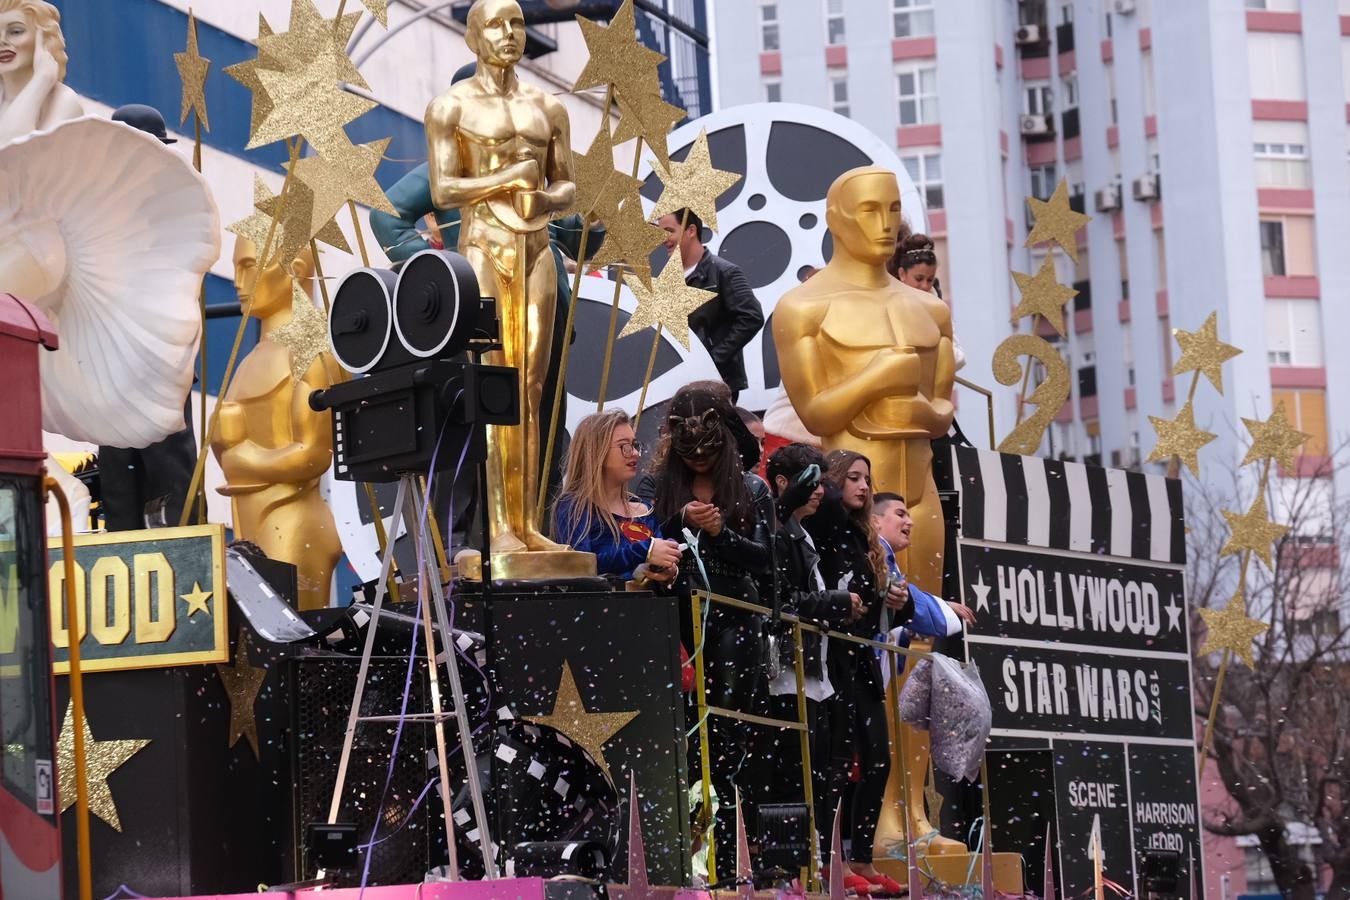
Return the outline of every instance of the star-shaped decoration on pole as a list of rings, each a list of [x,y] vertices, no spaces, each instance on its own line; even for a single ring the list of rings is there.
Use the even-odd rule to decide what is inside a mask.
[[[663,328],[687,350],[690,348],[688,319],[693,312],[716,296],[715,292],[687,286],[677,253],[672,253],[649,289],[640,283],[628,283],[638,303],[636,309],[620,333],[621,338],[653,326]]]
[[[308,221],[300,230],[305,232],[307,238],[320,236],[349,199],[392,215],[398,214],[375,179],[375,172],[391,140],[387,138],[356,146],[343,134],[330,151],[319,155],[303,157],[296,161],[292,175],[292,190],[298,184],[307,189],[311,198]],[[340,249],[347,250],[344,239]]]
[[[202,590],[199,582],[194,581],[192,591],[179,596],[187,603],[187,615],[189,620],[198,612],[210,616],[208,603],[214,592]]]
[[[687,112],[683,109],[666,102],[659,93],[647,93],[632,97],[618,94],[617,102],[621,115],[613,139],[616,145],[640,136],[656,155],[662,166],[668,168],[670,163],[667,138],[673,126],[687,117]]]
[[[292,282],[292,318],[274,332],[273,339],[287,347],[290,352],[291,373],[293,381],[298,382],[303,378],[317,357],[329,348],[328,334],[326,317],[315,305],[310,297],[297,282]]]
[[[1052,326],[1059,335],[1065,336],[1064,305],[1080,292],[1057,281],[1057,274],[1052,258],[1047,254],[1035,276],[1015,271],[1011,273],[1021,294],[1021,300],[1011,315],[1014,321],[1029,315],[1040,315]]]
[[[1252,505],[1245,514],[1225,510],[1221,512],[1229,525],[1232,534],[1220,550],[1220,557],[1246,550],[1255,554],[1268,568],[1272,567],[1272,544],[1289,531],[1289,527],[1270,521],[1264,493],[1258,493]]]
[[[205,82],[210,66],[210,59],[202,57],[199,52],[196,21],[194,16],[189,9],[186,51],[173,54],[181,84],[180,125],[186,122],[189,112],[194,112],[204,130],[210,130],[204,91]]]
[[[216,664],[217,671],[230,703],[230,720],[227,746],[232,748],[242,736],[246,738],[257,758],[260,754],[259,741],[254,705],[267,674],[266,669],[251,666],[248,657],[246,632],[241,631],[232,665]]]
[[[346,82],[368,90],[369,86],[346,53],[346,45],[361,17],[360,11],[346,14],[340,23],[325,19],[311,0],[291,0],[288,31],[274,33],[261,17],[257,46],[267,68],[296,71],[309,70],[315,77],[334,82]]]
[[[615,169],[612,137],[607,127],[602,126],[597,132],[596,136],[586,154],[573,154],[573,181],[576,185],[575,200],[571,210],[589,220],[596,219],[607,222],[615,215],[620,204],[626,202],[641,203],[636,199],[642,184],[641,180]]]
[[[1245,465],[1258,460],[1273,460],[1286,469],[1291,469],[1295,463],[1295,453],[1311,436],[1295,429],[1289,424],[1283,404],[1277,404],[1273,410],[1270,417],[1263,422],[1255,419],[1241,419],[1252,437],[1252,443],[1241,463]]]
[[[716,202],[720,196],[740,181],[742,176],[734,172],[714,168],[711,161],[706,129],[698,135],[683,162],[671,161],[666,170],[656,169],[657,176],[662,181],[663,190],[649,217],[654,220],[686,207],[696,215],[713,231],[718,231]]]
[[[1061,180],[1048,202],[1029,196],[1025,199],[1036,221],[1023,246],[1030,247],[1048,241],[1056,243],[1077,263],[1078,257],[1077,231],[1085,226],[1091,220],[1091,216],[1074,211],[1071,207],[1068,192],[1067,180]]]
[[[650,254],[665,241],[665,231],[650,223],[643,214],[640,202],[634,199],[620,205],[610,219],[605,222],[607,228],[605,240],[590,262],[590,267],[594,270],[611,263],[623,262],[629,266],[638,281],[649,288],[652,284]]]
[[[649,84],[657,81],[657,67],[667,59],[664,55],[640,43],[636,38],[637,30],[633,0],[624,0],[607,27],[578,15],[577,20],[590,57],[573,85],[574,94],[595,87],[612,85],[619,96],[636,96],[650,90]]]
[[[552,712],[546,715],[524,716],[527,721],[553,728],[581,747],[600,767],[607,777],[612,777],[603,752],[603,745],[638,715],[638,711],[610,712],[588,712],[577,688],[569,663],[564,662]]]
[[[1188,401],[1172,420],[1153,416],[1148,416],[1158,436],[1157,443],[1145,462],[1151,462],[1168,459],[1174,456],[1180,458],[1194,474],[1199,475],[1198,450],[1216,438],[1215,434],[1199,429],[1195,424],[1192,404]]]
[[[1207,627],[1206,639],[1196,656],[1203,656],[1227,649],[1236,655],[1250,668],[1254,668],[1252,645],[1257,636],[1269,628],[1268,624],[1257,621],[1246,614],[1244,592],[1240,588],[1222,610],[1203,608],[1198,610]]]
[[[150,739],[96,740],[93,735],[87,717],[82,722],[89,804],[90,811],[116,831],[121,832],[122,828],[116,804],[107,779],[132,757],[150,743]],[[60,812],[64,813],[76,801],[76,770],[74,754],[73,704],[68,703],[57,743],[57,764],[59,779]]]
[[[1219,340],[1217,333],[1217,312],[1211,312],[1198,331],[1190,332],[1177,328],[1172,329],[1173,333],[1183,353],[1171,370],[1172,376],[1198,370],[1207,377],[1219,393],[1223,394],[1222,368],[1223,363],[1241,354],[1241,350]]]
[[[387,8],[388,0],[361,0],[366,9],[373,15],[382,27],[388,28]]]
[[[248,150],[300,134],[321,153],[340,146],[345,137],[344,126],[376,106],[376,102],[339,89],[335,84],[318,82],[308,73],[260,69],[258,77],[274,108],[263,120],[246,145]]]
[[[253,242],[256,254],[263,254],[273,218],[279,210],[284,216],[278,221],[273,236],[268,260],[258,260],[259,270],[265,269],[283,260],[288,264],[308,248],[309,236],[304,233],[311,216],[309,210],[313,200],[313,194],[303,185],[294,184],[288,189],[284,208],[278,199],[255,173],[254,194],[255,212],[246,218],[230,225],[227,230]],[[348,250],[345,238],[335,222],[330,222],[314,237],[340,249]]]

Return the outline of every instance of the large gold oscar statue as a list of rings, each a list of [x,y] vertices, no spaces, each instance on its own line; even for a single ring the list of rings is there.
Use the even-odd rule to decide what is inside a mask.
[[[440,209],[462,208],[459,250],[473,265],[484,293],[496,297],[503,350],[488,357],[488,363],[516,367],[520,372],[522,425],[488,427],[488,499],[494,574],[508,579],[595,574],[595,558],[551,541],[537,529],[533,516],[541,483],[542,390],[551,358],[556,305],[556,272],[547,227],[550,218],[569,208],[574,197],[568,113],[559,101],[534,86],[519,81],[514,68],[524,49],[525,29],[522,11],[515,0],[477,0],[468,12],[466,42],[477,58],[476,75],[455,85],[431,102],[425,117],[432,202]]]
[[[327,607],[333,570],[342,551],[333,516],[319,489],[320,479],[332,462],[331,414],[312,411],[307,401],[312,391],[329,388],[341,372],[325,353],[315,358],[301,380],[293,381],[289,348],[273,338],[276,330],[291,319],[292,275],[308,285],[314,274],[313,262],[307,250],[287,269],[278,264],[258,272],[254,241],[238,237],[234,253],[236,288],[245,307],[253,296],[252,314],[261,324],[260,342],[243,358],[223,400],[212,448],[226,479],[219,492],[231,498],[234,536],[256,543],[268,557],[297,565],[300,609]]]
[[[783,296],[773,315],[773,332],[785,389],[804,425],[821,439],[825,450],[844,448],[865,454],[871,461],[874,490],[895,492],[906,499],[914,523],[911,548],[898,560],[910,581],[940,597],[943,565],[944,523],[932,471],[931,440],[946,434],[953,420],[952,392],[955,368],[950,309],[937,297],[902,284],[887,273],[884,265],[894,251],[901,216],[899,188],[895,173],[879,167],[858,167],[842,174],[827,191],[827,224],[833,237],[833,257],[821,271]],[[875,843],[881,853],[907,838],[899,811],[908,795],[910,832],[917,839],[935,831],[922,806],[929,756],[928,734],[896,722],[894,694],[887,706],[894,736],[899,732],[899,754],[894,763]],[[937,836],[927,843],[927,854],[965,852],[964,844]],[[908,791],[901,773],[908,774]]]

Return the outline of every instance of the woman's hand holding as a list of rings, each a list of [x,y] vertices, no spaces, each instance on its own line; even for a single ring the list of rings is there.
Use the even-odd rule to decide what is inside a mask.
[[[674,541],[653,537],[647,559],[648,564],[663,569],[673,569],[678,566],[682,553],[678,544]]]
[[[901,580],[890,585],[887,592],[885,600],[885,604],[887,608],[895,611],[902,609],[908,599],[908,591],[907,582]]]

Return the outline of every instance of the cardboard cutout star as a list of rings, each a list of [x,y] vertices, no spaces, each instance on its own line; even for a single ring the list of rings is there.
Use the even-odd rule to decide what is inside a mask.
[[[210,66],[210,60],[201,56],[198,47],[197,27],[195,17],[189,9],[186,51],[173,54],[181,84],[180,126],[186,122],[189,112],[194,112],[203,129],[209,132],[210,128],[204,93],[205,82]]]
[[[1091,216],[1074,211],[1070,206],[1067,180],[1061,180],[1048,202],[1029,196],[1025,199],[1036,221],[1023,246],[1030,247],[1048,241],[1058,244],[1076,263],[1078,258],[1077,231],[1085,226],[1091,220]]]
[[[715,292],[688,286],[685,282],[682,265],[677,253],[671,253],[657,278],[653,279],[650,289],[639,283],[629,282],[629,287],[638,302],[636,309],[619,335],[620,338],[654,326],[663,328],[687,350],[690,348],[688,319],[693,312],[716,296]]]
[[[346,45],[361,16],[359,11],[344,15],[340,23],[325,19],[311,0],[292,0],[287,32],[275,33],[268,26],[266,35],[261,28],[257,46],[267,68],[296,71],[307,70],[332,82],[345,82],[366,89],[370,87],[346,53]]]
[[[648,222],[642,212],[640,202],[629,201],[621,205],[610,220],[605,223],[607,228],[605,240],[590,262],[592,270],[611,263],[624,262],[630,267],[637,280],[650,289],[652,283],[650,254],[665,241],[665,232],[660,228]]]
[[[260,754],[259,741],[254,705],[266,676],[266,669],[251,666],[248,659],[246,634],[241,631],[233,663],[229,666],[216,663],[216,668],[230,703],[230,720],[227,746],[232,748],[242,736],[247,740],[257,758]]]
[[[1180,458],[1194,474],[1199,475],[1198,450],[1216,438],[1215,434],[1196,428],[1192,405],[1188,401],[1172,420],[1152,416],[1148,416],[1158,436],[1157,443],[1145,462],[1165,460],[1174,456]]]
[[[564,662],[552,712],[548,715],[524,716],[527,721],[551,727],[577,744],[599,765],[607,777],[612,777],[603,752],[603,745],[638,715],[638,711],[610,712],[588,712],[578,690],[569,664]]]
[[[213,592],[203,590],[198,582],[194,580],[192,591],[179,596],[187,603],[187,615],[190,620],[194,614],[201,612],[209,617],[210,613],[208,604]]]
[[[255,173],[254,197],[256,210],[249,216],[226,227],[228,231],[250,240],[254,244],[260,271],[284,259],[288,264],[307,248],[309,240],[305,227],[310,218],[309,207],[313,202],[312,195],[304,185],[293,185],[287,192],[284,207],[277,195],[273,195]],[[344,238],[335,223],[330,223],[331,229],[325,228],[316,237],[344,250],[348,249]],[[279,210],[283,216],[272,229],[272,220]],[[269,249],[267,238],[270,232],[272,237]],[[265,252],[268,259],[261,258]]]
[[[87,717],[81,723],[85,757],[89,810],[116,831],[121,832],[122,826],[108,778],[131,758],[150,743],[148,739],[98,740],[93,736]],[[74,753],[73,703],[68,703],[57,743],[58,792],[61,799],[60,813],[73,806],[76,800],[76,771]]]
[[[327,322],[326,317],[314,304],[311,297],[301,288],[298,282],[292,282],[292,318],[274,332],[273,339],[287,347],[290,352],[291,374],[294,382],[300,381],[318,356],[329,349]]]
[[[226,67],[224,72],[245,87],[252,96],[252,101],[249,131],[250,135],[256,133],[261,124],[272,112],[274,105],[264,89],[258,73],[263,67],[262,61],[256,58]],[[266,24],[260,15],[260,40]]]
[[[1252,437],[1252,443],[1240,465],[1246,465],[1257,460],[1273,460],[1286,469],[1293,468],[1295,461],[1295,453],[1311,436],[1289,426],[1283,403],[1276,405],[1268,419],[1264,421],[1243,418],[1242,420]]]
[[[391,140],[387,138],[356,146],[343,135],[334,148],[318,155],[303,157],[296,162],[292,176],[292,189],[297,183],[310,190],[309,219],[303,228],[309,237],[317,236],[350,199],[367,206],[394,215],[398,214],[375,179],[375,172]]]
[[[666,102],[659,93],[646,93],[633,97],[618,96],[618,105],[621,115],[613,140],[616,145],[639,136],[655,154],[662,166],[668,168],[670,161],[667,139],[673,126],[687,117],[686,110]]]
[[[1015,271],[1011,273],[1021,293],[1021,300],[1012,315],[1014,320],[1030,315],[1041,315],[1061,336],[1065,336],[1064,305],[1080,292],[1076,289],[1060,284],[1052,258],[1048,254],[1034,276]]]
[[[340,89],[331,81],[304,70],[297,72],[264,69],[257,70],[257,76],[273,105],[272,111],[262,120],[256,132],[252,134],[246,148],[252,149],[300,134],[322,154],[345,142],[344,126],[376,106],[376,102]]]
[[[1217,334],[1217,312],[1211,312],[1198,331],[1190,332],[1175,327],[1172,331],[1182,351],[1181,356],[1171,370],[1171,374],[1178,375],[1192,371],[1199,371],[1207,377],[1219,393],[1223,394],[1222,367],[1223,363],[1241,354],[1240,349],[1220,341]]]
[[[1254,668],[1252,645],[1256,637],[1269,628],[1268,624],[1257,621],[1246,614],[1244,593],[1240,588],[1222,610],[1203,608],[1197,610],[1208,628],[1205,642],[1197,653],[1197,657],[1224,650],[1228,650],[1235,654],[1250,668]]]
[[[1263,493],[1258,493],[1252,505],[1245,514],[1224,510],[1222,514],[1229,524],[1231,535],[1220,550],[1220,557],[1246,550],[1255,554],[1268,568],[1272,568],[1272,544],[1289,531],[1289,527],[1269,520],[1266,501]]]
[[[387,4],[388,0],[361,0],[366,9],[374,16],[382,27],[388,28],[387,9]]]
[[[574,154],[572,174],[576,189],[572,211],[589,220],[609,221],[617,212],[617,208],[621,203],[635,200],[642,185],[642,181],[615,169],[612,137],[607,127],[602,125],[586,154]]]
[[[578,15],[577,20],[590,57],[573,85],[573,93],[600,86],[613,86],[617,96],[636,96],[644,92],[652,81],[656,80],[656,68],[667,59],[662,54],[638,42],[633,0],[624,0],[607,27]]]
[[[713,231],[718,230],[716,200],[741,180],[742,176],[734,172],[714,168],[711,161],[706,129],[699,133],[684,162],[671,161],[666,170],[656,168],[656,173],[663,185],[663,190],[649,217],[654,220],[686,207],[696,215]]]

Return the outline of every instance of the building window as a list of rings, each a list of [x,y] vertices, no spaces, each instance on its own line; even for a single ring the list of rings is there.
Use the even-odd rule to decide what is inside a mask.
[[[1284,230],[1282,221],[1263,220],[1259,223],[1260,229],[1261,251],[1263,274],[1267,276],[1284,276],[1286,272],[1284,245]]]
[[[1272,408],[1283,404],[1288,422],[1294,428],[1311,436],[1298,451],[1300,455],[1323,457],[1328,454],[1328,435],[1326,413],[1325,390],[1280,390],[1272,390],[1271,400]]]
[[[1078,107],[1078,84],[1076,75],[1070,75],[1061,79],[1061,85],[1064,95],[1064,109],[1070,109]]]
[[[1053,193],[1057,185],[1057,167],[1053,162],[1041,165],[1033,166],[1029,168],[1030,180],[1030,194],[1038,200],[1048,200]]]
[[[1265,303],[1268,361],[1270,365],[1316,367],[1324,364],[1321,334],[1320,307],[1318,300],[1304,299],[1269,299]]]
[[[902,155],[901,159],[907,172],[923,198],[926,210],[942,209],[944,205],[940,152],[927,152]]]
[[[1048,82],[1032,83],[1025,86],[1024,91],[1024,113],[1030,115],[1049,116],[1053,110],[1052,90]]]
[[[826,28],[827,44],[832,45],[845,44],[844,0],[826,0]]]
[[[899,106],[899,125],[906,126],[924,124],[936,124],[938,120],[937,71],[935,66],[930,65],[919,67],[909,67],[897,71],[897,90]]]
[[[1254,99],[1267,99],[1301,101],[1306,99],[1303,57],[1300,34],[1266,32],[1249,32],[1247,36],[1250,75],[1251,95]]]
[[[848,117],[850,113],[847,75],[843,73],[832,73],[829,78],[831,109],[837,114]]]
[[[1255,121],[1253,126],[1256,179],[1258,187],[1297,188],[1307,188],[1310,184],[1310,172],[1307,145],[1308,136],[1306,123],[1300,122],[1266,121]]]
[[[761,52],[775,52],[780,50],[780,40],[778,14],[778,3],[761,3],[760,8],[760,22]]]
[[[898,38],[908,38],[934,35],[934,23],[933,0],[892,0],[893,10],[893,37]]]
[[[1255,10],[1276,11],[1286,11],[1295,12],[1299,10],[1299,0],[1245,0],[1245,5],[1247,9]]]
[[[1060,20],[1060,25],[1069,25],[1073,23],[1074,19],[1074,12],[1072,2],[1062,2],[1059,8]]]
[[[777,78],[766,78],[763,82],[763,88],[764,100],[767,102],[780,102],[782,98],[781,93],[781,80]]]

